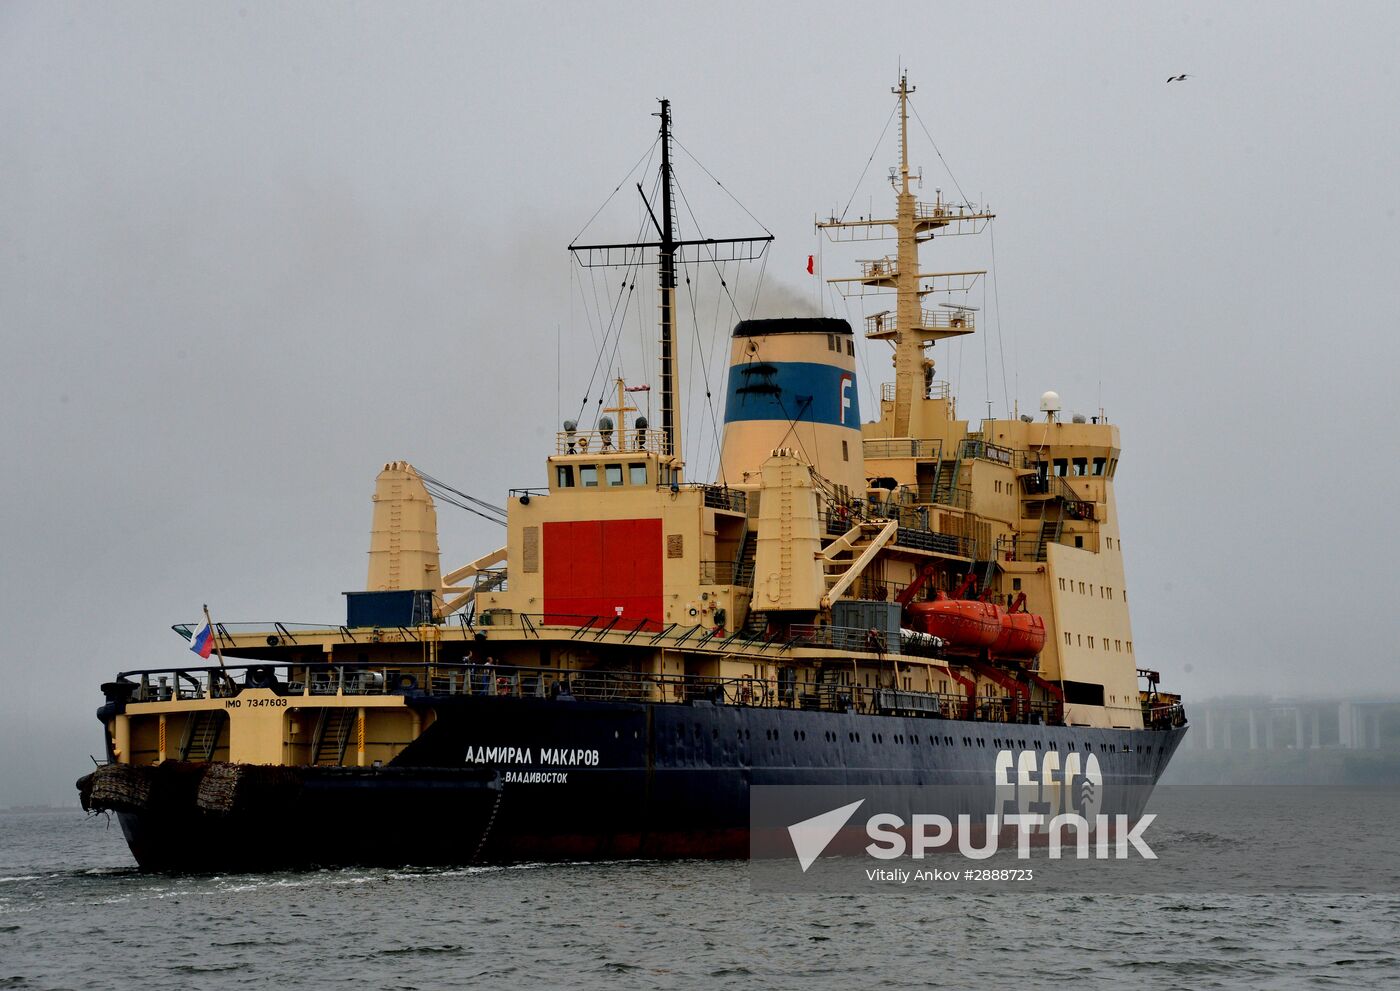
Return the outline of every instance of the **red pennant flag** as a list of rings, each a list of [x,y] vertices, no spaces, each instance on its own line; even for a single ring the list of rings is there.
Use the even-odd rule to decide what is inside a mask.
[[[814,256],[809,255],[807,261],[807,274],[814,274]]]

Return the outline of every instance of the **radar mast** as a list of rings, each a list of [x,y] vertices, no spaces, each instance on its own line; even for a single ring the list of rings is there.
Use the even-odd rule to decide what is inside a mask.
[[[932,202],[919,202],[911,190],[908,135],[910,96],[915,90],[902,72],[898,84],[890,90],[899,99],[899,164],[889,176],[897,194],[894,219],[859,218],[856,222],[834,216],[816,225],[834,242],[861,241],[896,238],[896,255],[858,261],[860,275],[827,279],[846,297],[893,292],[897,298],[893,315],[887,310],[867,317],[866,339],[891,340],[894,350],[895,381],[892,389],[893,411],[892,437],[909,437],[911,412],[916,396],[929,398],[933,363],[925,358],[925,349],[938,340],[973,333],[976,321],[968,306],[944,310],[924,308],[922,299],[931,293],[967,291],[986,271],[920,272],[918,245],[938,235],[979,233],[995,215],[980,207],[945,202],[939,190]]]

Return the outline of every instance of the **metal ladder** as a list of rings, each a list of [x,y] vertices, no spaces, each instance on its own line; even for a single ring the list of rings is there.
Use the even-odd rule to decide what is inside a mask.
[[[187,723],[180,751],[180,760],[187,761],[192,759],[207,762],[211,760],[216,749],[227,715],[223,710],[201,710],[193,713]]]
[[[351,729],[354,724],[358,714],[353,708],[323,708],[319,718],[313,741],[314,765],[330,764],[335,765],[343,764]]]
[[[753,587],[754,571],[756,555],[756,535],[746,527],[734,571],[733,581],[736,586]]]
[[[1058,542],[1063,528],[1063,517],[1062,515],[1053,520],[1042,520],[1040,534],[1036,552],[1036,560],[1041,563],[1048,559],[1048,544]]]

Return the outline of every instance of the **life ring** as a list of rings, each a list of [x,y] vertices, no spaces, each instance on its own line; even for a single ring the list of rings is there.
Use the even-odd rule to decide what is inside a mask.
[[[275,671],[271,666],[255,666],[249,668],[246,673],[245,682],[248,687],[257,688],[273,688],[277,683]]]
[[[503,676],[496,678],[496,691],[498,696],[509,696],[512,688],[510,678]]]

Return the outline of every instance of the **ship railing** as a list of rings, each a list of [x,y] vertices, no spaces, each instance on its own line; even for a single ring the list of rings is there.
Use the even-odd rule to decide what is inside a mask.
[[[895,544],[905,547],[963,557],[973,557],[973,540],[968,536],[946,533],[930,527],[935,514],[927,507],[884,504],[870,507],[871,519],[897,519],[899,523]],[[855,523],[865,518],[835,508],[824,511],[826,535],[839,536],[848,532]],[[959,493],[966,494],[963,490],[954,490]]]
[[[897,262],[895,258],[887,256],[879,259],[863,259],[856,262],[862,278],[883,278],[892,277],[897,274]]]
[[[1151,729],[1163,730],[1185,726],[1187,722],[1184,706],[1178,702],[1164,705],[1148,706],[1143,707],[1144,724],[1146,728]]]
[[[1062,476],[1051,474],[1031,474],[1020,477],[1023,494],[1030,496],[1044,495],[1062,500],[1065,504],[1067,514],[1072,518],[1092,521],[1096,518],[1094,501],[1083,498]]]
[[[736,578],[737,562],[730,560],[703,560],[699,562],[700,570],[699,582],[703,585],[731,585],[736,584]]]
[[[922,308],[920,311],[919,326],[913,330],[964,330],[970,332],[975,329],[975,314],[968,310],[949,310]],[[886,311],[866,317],[866,336],[880,338],[898,331],[898,321],[895,314]]]
[[[952,384],[946,380],[935,380],[927,384],[925,392],[926,398],[934,400],[950,400],[952,396]],[[881,403],[894,403],[897,395],[897,388],[896,383],[890,382],[881,383]]]
[[[200,699],[232,699],[246,688],[262,688],[288,699],[304,697],[311,706],[314,699],[332,696],[400,695],[415,698],[470,696],[499,698],[732,705],[965,719],[995,723],[1062,723],[1064,706],[1057,702],[995,697],[971,699],[962,694],[924,692],[849,684],[849,674],[778,667],[775,677],[669,674],[623,669],[568,670],[462,661],[386,664],[344,663],[252,663],[204,669],[186,668],[123,672],[103,689],[110,702],[161,702]],[[828,627],[811,642],[848,642],[847,649],[874,651],[876,642],[867,631]],[[1152,727],[1185,724],[1180,705],[1164,707],[1151,718]]]
[[[214,623],[213,630],[215,641],[221,646],[232,646],[233,635],[243,633],[263,633],[289,643],[296,643],[297,634],[323,635],[340,631],[345,639],[352,639],[345,634],[346,627],[323,623],[301,623],[269,621],[259,622]],[[194,634],[203,624],[199,622],[174,624],[170,627],[186,640],[191,640]]]
[[[975,438],[971,438],[961,441],[959,455],[962,460],[975,459],[980,459],[1010,466],[1015,463],[1015,451],[1006,447]]]
[[[980,220],[986,218],[986,208],[968,203],[957,204],[940,200],[932,201],[919,201],[915,203],[914,210],[915,218],[921,220]]]
[[[678,488],[689,489],[699,489],[703,496],[703,505],[709,508],[721,509],[739,513],[747,513],[747,494],[742,491],[731,489],[726,486],[692,482],[682,484]]]
[[[607,431],[593,430],[559,431],[556,436],[556,455],[611,454],[630,452],[668,454],[664,431],[657,429],[615,429]]]
[[[798,647],[828,647],[839,650],[880,654],[889,653],[889,646],[878,630],[815,624],[794,624],[789,627],[792,644]]]
[[[926,445],[936,449],[938,442],[928,442],[915,438],[894,438],[892,439],[867,439],[863,441],[863,455],[866,460],[892,458],[923,457]]]

